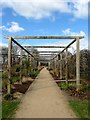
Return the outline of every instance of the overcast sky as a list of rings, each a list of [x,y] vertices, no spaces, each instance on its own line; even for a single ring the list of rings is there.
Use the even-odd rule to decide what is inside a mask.
[[[7,40],[4,39],[5,34],[6,35],[11,36],[18,35],[22,36],[23,35],[65,35],[81,35],[86,37],[82,40],[81,41],[81,49],[86,49],[88,45],[88,1],[90,0],[0,0],[0,20],[2,20],[0,23],[0,37],[2,41],[2,44],[0,41],[0,45],[7,45]],[[23,45],[66,45],[70,43],[72,41],[70,40],[19,40],[19,44],[20,43]],[[75,44],[72,46],[75,47]],[[2,36],[1,34],[2,32]]]

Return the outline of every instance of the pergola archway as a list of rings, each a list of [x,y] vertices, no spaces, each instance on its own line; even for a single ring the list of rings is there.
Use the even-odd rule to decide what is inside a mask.
[[[62,65],[62,54],[65,50],[66,52],[66,83],[68,83],[67,68],[68,67],[67,64],[68,53],[68,49],[72,44],[76,42],[76,82],[77,90],[79,90],[80,86],[80,39],[84,38],[84,36],[5,36],[5,38],[9,40],[8,49],[8,68],[9,72],[8,77],[8,93],[10,93],[10,83],[11,75],[12,59],[12,53],[11,55],[12,47],[12,42],[13,42],[17,45],[29,55],[33,58],[33,60],[37,61],[37,60],[34,56],[34,55],[29,52],[26,48],[28,48],[33,47],[31,46],[22,46],[16,41],[14,40],[16,39],[20,40],[18,39],[60,39],[58,40],[63,39],[72,39],[72,43],[71,41],[67,46],[33,46],[35,48],[63,48],[63,50],[59,52],[56,53],[52,60],[51,58],[48,62],[49,67],[50,67],[51,61],[56,59],[58,57],[59,62],[60,60],[60,70],[61,76],[60,76],[62,80],[62,67],[61,69]],[[51,53],[51,51],[44,51],[43,54],[44,52],[47,53]],[[22,58],[22,54],[20,54],[21,59]],[[22,65],[22,60],[21,63]]]

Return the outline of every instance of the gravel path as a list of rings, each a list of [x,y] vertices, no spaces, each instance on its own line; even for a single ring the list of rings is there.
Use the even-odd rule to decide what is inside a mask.
[[[63,95],[61,90],[59,88],[50,74],[46,68],[45,68],[43,69],[42,69],[40,73],[36,79],[32,84],[28,90],[27,92],[22,99],[22,101],[17,111],[16,110],[15,118],[76,118],[75,114],[73,112],[69,106],[67,100],[64,95]]]

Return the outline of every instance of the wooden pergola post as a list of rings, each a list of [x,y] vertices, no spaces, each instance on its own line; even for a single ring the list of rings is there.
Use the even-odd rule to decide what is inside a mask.
[[[29,56],[27,52],[27,61],[29,61]]]
[[[62,74],[62,54],[60,54],[60,77],[61,81],[63,77]]]
[[[80,88],[80,42],[78,36],[76,39],[76,88],[77,86],[76,90],[78,91]]]
[[[39,60],[38,66],[40,67],[41,66],[41,62]]]
[[[20,49],[20,83],[22,83],[22,49]]]
[[[56,72],[56,58],[54,58],[54,66]]]
[[[30,73],[31,71],[31,55],[30,57]]]
[[[56,64],[56,71],[58,77],[59,75],[58,67],[59,59],[57,55]]]
[[[58,76],[60,76],[60,54],[58,54],[58,67],[57,65],[58,69]]]
[[[48,67],[50,70],[50,60],[48,63]]]
[[[66,84],[68,84],[68,48],[66,48]]]
[[[11,73],[12,61],[12,38],[10,36],[8,43],[8,79],[7,90],[7,94],[11,94]]]

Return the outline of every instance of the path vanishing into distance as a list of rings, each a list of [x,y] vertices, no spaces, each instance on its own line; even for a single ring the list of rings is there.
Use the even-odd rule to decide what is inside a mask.
[[[19,107],[16,112],[15,117],[16,118],[76,118],[75,114],[74,113],[69,106],[68,102],[66,98],[62,93],[62,92],[51,75],[50,75],[49,71],[45,68],[43,69],[42,69],[40,73],[32,84],[29,88],[25,95],[23,97],[21,101],[21,105],[20,103]]]

